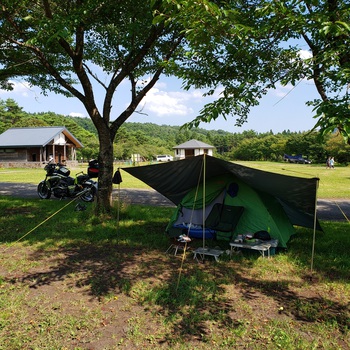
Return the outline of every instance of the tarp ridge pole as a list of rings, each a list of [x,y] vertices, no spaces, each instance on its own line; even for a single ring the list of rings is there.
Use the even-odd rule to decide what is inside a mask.
[[[200,182],[200,179],[202,175],[203,169],[203,163],[202,163],[199,176],[198,179],[195,195],[192,207],[191,215],[190,220],[190,222],[188,226],[187,233],[187,237],[188,235],[189,237],[192,224],[194,211],[195,209],[195,205],[197,201],[198,194]]]
[[[119,230],[120,216],[120,184],[118,184],[118,189],[117,194],[118,192],[117,203],[117,223],[116,227],[117,241],[118,241]]]
[[[203,159],[203,209],[202,209],[203,211],[202,216],[203,216],[202,220],[203,232],[203,250],[205,247],[205,215],[206,193],[206,155],[204,152]]]
[[[183,251],[181,263],[179,271],[177,283],[176,288],[176,293],[177,293],[180,282],[181,277],[183,269],[184,260],[186,255],[187,247],[187,243],[186,241],[184,247]]]
[[[319,179],[317,179],[316,182],[316,186],[315,205],[314,219],[313,236],[312,246],[311,263],[311,268],[310,266],[311,273],[311,277],[312,279],[313,271],[314,259],[315,243],[316,233],[317,215],[317,198],[319,183]]]
[[[121,188],[120,183],[122,182],[122,178],[120,174],[120,169],[118,166],[117,171],[118,174],[117,181],[113,183],[115,183],[118,185],[117,192],[117,217],[116,222],[117,220],[116,227],[116,233],[117,243],[119,239],[119,234],[120,216],[120,194]]]
[[[189,236],[191,227],[192,225],[193,215],[195,207],[195,204],[197,200],[198,193],[200,182],[201,175],[203,171],[203,163],[202,163],[196,189],[194,202],[193,202],[191,215],[190,219],[190,223],[187,230],[187,236]],[[181,264],[179,270],[178,278],[176,287],[176,291],[177,293],[178,289],[180,282],[181,276],[182,274],[184,261],[187,249],[187,242],[185,242],[185,244],[183,252]]]

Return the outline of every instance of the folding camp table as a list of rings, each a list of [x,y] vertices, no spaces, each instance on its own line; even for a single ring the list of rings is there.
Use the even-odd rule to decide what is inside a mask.
[[[265,252],[267,252],[267,256],[270,257],[270,248],[273,247],[277,247],[278,243],[278,240],[260,241],[255,241],[249,242],[249,239],[248,241],[240,242],[231,242],[229,243],[231,248],[231,254],[235,249],[239,248],[255,250],[259,251],[264,258],[265,256]]]
[[[198,258],[197,257],[197,254],[201,256],[202,260],[203,260],[205,256],[213,256],[217,262],[219,260],[219,256],[224,253],[224,251],[219,249],[215,249],[199,247],[194,252],[194,259]]]
[[[170,251],[174,250],[174,255],[176,256],[179,249],[183,251],[184,251],[187,246],[191,241],[191,239],[186,235],[180,235],[179,237],[175,238],[174,239],[174,243],[172,243],[166,251],[165,254],[170,253]],[[189,249],[188,247],[187,249]]]

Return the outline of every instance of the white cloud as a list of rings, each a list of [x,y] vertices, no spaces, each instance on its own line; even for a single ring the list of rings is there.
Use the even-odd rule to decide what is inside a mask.
[[[82,118],[86,117],[86,115],[82,113],[72,112],[68,114],[70,115],[68,116],[75,117],[82,117]]]
[[[167,88],[167,84],[164,82],[158,81],[155,85],[156,88],[161,89],[165,89]]]
[[[296,87],[289,83],[287,85],[283,85],[279,83],[276,84],[276,89],[272,89],[272,94],[278,97],[284,97],[289,93]],[[306,50],[299,50],[299,52],[298,53],[301,59],[308,59],[312,57],[312,53],[310,51]],[[305,77],[300,80],[302,81],[309,82],[310,80],[306,77]]]
[[[300,58],[304,59],[308,59],[312,57],[312,53],[310,51],[306,50],[300,50],[299,53]]]
[[[172,115],[176,116],[185,116],[193,113],[194,111],[191,105],[201,100],[202,94],[198,90],[188,91],[165,91],[166,86],[163,82],[162,84],[157,84],[146,96],[143,101],[144,108],[153,113],[159,117]]]
[[[0,95],[15,94],[24,97],[28,97],[29,95],[29,93],[33,93],[33,91],[30,86],[29,83],[25,82],[17,82],[12,80],[8,81],[13,85],[13,90],[11,91],[4,90],[0,90]]]
[[[283,85],[279,83],[276,84],[276,88],[277,89],[273,90],[273,94],[278,97],[283,97],[287,94],[293,89],[293,85],[289,83],[290,84],[284,85]]]

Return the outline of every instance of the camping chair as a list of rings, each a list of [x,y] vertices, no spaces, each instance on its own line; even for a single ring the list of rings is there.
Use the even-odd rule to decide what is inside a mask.
[[[245,208],[240,206],[234,206],[226,205],[219,203],[215,203],[205,221],[206,227],[210,229],[215,231],[214,239],[219,240],[223,240],[228,241],[232,240],[233,232]],[[203,246],[198,248],[194,252],[194,259],[197,259],[197,255],[199,255],[203,261],[205,256],[210,256],[214,257],[217,262],[220,256],[224,253],[224,250],[213,248],[215,249],[210,249]]]
[[[230,241],[232,238],[234,229],[237,225],[240,218],[244,211],[244,207],[240,206],[232,206],[219,203],[216,203],[213,207],[207,218],[205,222],[206,227],[216,231],[215,238],[217,240],[223,240]]]
[[[174,251],[174,255],[176,256],[178,251],[180,250],[184,251],[186,248],[186,250],[190,250],[191,248],[189,247],[190,241],[191,243],[191,238],[187,236],[187,234],[186,230],[181,229],[177,228],[171,228],[173,229],[169,230],[168,234],[170,237],[172,243],[171,244],[168,248],[165,253],[167,254],[173,251]]]

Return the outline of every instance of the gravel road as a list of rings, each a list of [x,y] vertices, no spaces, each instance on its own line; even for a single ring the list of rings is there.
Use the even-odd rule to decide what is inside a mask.
[[[121,188],[119,194],[117,189],[114,189],[112,197],[117,198],[119,195],[121,200],[127,203],[134,204],[175,207],[173,203],[156,191],[151,189],[125,189]],[[346,221],[350,220],[350,200],[333,200],[319,199],[317,204],[317,215],[319,220],[330,221]],[[8,195],[9,196],[24,198],[39,198],[36,191],[37,185],[20,183],[0,183],[0,196]]]

